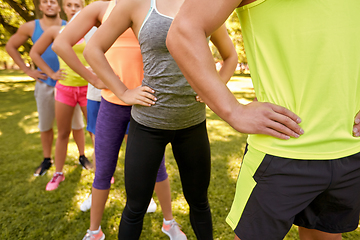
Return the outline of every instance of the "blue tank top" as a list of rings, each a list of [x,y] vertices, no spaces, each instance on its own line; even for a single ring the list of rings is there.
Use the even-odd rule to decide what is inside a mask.
[[[57,56],[55,52],[51,49],[52,45],[51,43],[50,45],[41,56],[45,62],[49,65],[50,68],[55,72],[59,70],[59,61]],[[39,19],[35,19],[35,28],[33,34],[31,38],[34,44],[37,41],[44,32],[42,28],[41,27]],[[50,86],[51,86],[55,87],[56,83],[56,80],[54,80],[49,77],[45,80],[41,80],[45,83]],[[66,21],[62,20],[62,26],[66,25]],[[41,70],[40,68],[37,69]]]

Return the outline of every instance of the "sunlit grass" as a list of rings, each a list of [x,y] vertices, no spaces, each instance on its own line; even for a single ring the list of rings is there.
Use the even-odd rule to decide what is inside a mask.
[[[55,170],[54,166],[43,177],[34,177],[33,172],[42,159],[42,151],[40,141],[40,134],[37,128],[38,121],[33,93],[35,83],[18,72],[7,73],[0,71],[0,142],[0,239],[60,239],[82,239],[89,225],[90,213],[79,211],[80,204],[89,196],[94,175],[93,171],[84,170],[78,163],[79,152],[72,136],[68,148],[68,153],[64,169],[66,179],[56,191],[46,192],[45,187]],[[209,109],[207,109],[207,125],[211,147],[212,165],[212,172],[209,190],[209,199],[212,211],[214,230],[214,239],[224,240],[233,239],[234,235],[232,231],[225,221],[233,199],[237,177],[240,168],[247,135],[238,133]],[[102,221],[102,228],[106,235],[106,239],[117,239],[118,226],[126,200],[124,184],[124,166],[125,142],[120,151],[118,163],[115,174],[115,182],[112,186]],[[182,192],[177,166],[172,154],[171,146],[168,146],[165,153],[167,170],[171,185],[173,214],[190,240],[196,239],[189,221],[189,209]],[[167,236],[161,232],[162,216],[160,204],[154,214],[146,214],[141,239],[155,240],[168,240]],[[237,98],[243,102],[250,102],[255,97],[250,79],[245,77],[235,77],[227,84]],[[90,160],[93,150],[91,139],[86,133],[86,155]],[[353,232],[344,235],[344,239],[360,239],[360,233],[358,229]],[[293,227],[285,239],[289,240],[298,239],[297,228]],[[158,199],[154,193],[154,199],[158,203]],[[25,78],[12,78],[12,76]]]

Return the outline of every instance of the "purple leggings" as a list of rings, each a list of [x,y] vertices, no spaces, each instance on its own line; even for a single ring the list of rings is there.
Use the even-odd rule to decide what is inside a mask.
[[[130,120],[131,110],[131,106],[124,106],[111,103],[102,98],[96,124],[95,145],[96,167],[95,178],[93,183],[93,187],[100,190],[104,190],[109,189],[111,185],[110,181],[115,171],[118,159],[119,152],[126,130],[128,124]],[[158,171],[156,182],[164,181],[168,176],[166,171],[164,155]]]

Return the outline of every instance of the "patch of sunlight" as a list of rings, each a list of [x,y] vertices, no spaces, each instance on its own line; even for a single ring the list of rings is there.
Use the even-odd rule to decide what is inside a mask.
[[[178,212],[182,214],[188,214],[189,210],[189,207],[183,195],[181,195],[177,198],[172,200],[171,205],[172,203],[172,208],[174,212]],[[157,202],[158,204],[158,201]]]
[[[11,112],[7,112],[0,114],[0,119],[5,119],[10,116],[12,116],[19,113],[21,111],[19,110]]]
[[[110,204],[111,202],[118,201],[122,204],[121,205],[125,206],[126,202],[126,199],[125,186],[122,184],[120,187],[114,188],[111,189],[109,196],[110,201],[107,202],[107,204]],[[115,178],[115,182],[117,181]],[[119,181],[121,181],[120,179]]]
[[[79,157],[79,152],[77,146],[75,142],[70,142],[69,140],[68,146],[68,150],[67,155],[68,157],[72,157],[76,159]]]
[[[23,87],[23,91],[28,92],[34,91],[35,90],[34,86],[30,85],[27,85]]]
[[[33,172],[29,172],[28,174],[29,176],[27,180],[27,181],[29,184],[29,185],[37,180],[38,181],[39,176],[34,176]],[[46,177],[48,173],[49,174],[50,174],[49,171],[42,176],[45,177]],[[43,189],[45,190],[45,184]],[[51,177],[52,175],[54,173],[51,173]]]
[[[68,149],[68,156],[74,157],[76,160],[79,156],[79,152],[75,141],[73,138],[72,133],[69,138]],[[85,155],[91,162],[91,158],[94,150],[93,151],[93,147],[91,143],[88,144],[88,142],[86,139],[85,148]]]
[[[247,90],[252,90],[253,92],[253,85],[251,79],[252,78],[242,77],[232,77],[230,81],[227,84],[227,86],[231,91],[236,92],[243,92]]]
[[[70,215],[75,214],[77,214],[81,204],[89,197],[90,193],[91,192],[89,187],[88,186],[92,183],[94,176],[93,171],[81,171],[81,175],[79,178],[79,182],[77,182],[75,188],[74,192],[74,196],[72,198],[72,204],[73,208],[67,212],[67,216],[66,216],[68,220],[74,219],[75,218]],[[74,164],[69,164],[66,162],[64,166],[64,174],[69,176],[75,171],[76,171],[79,166],[77,164],[73,165]]]
[[[2,136],[2,132],[0,130],[0,136]]]
[[[33,81],[35,80],[28,76],[2,76],[1,78],[1,82],[9,82],[24,81]]]
[[[90,194],[90,190],[85,188],[83,189],[78,189],[76,192],[76,193],[72,199],[73,204],[74,208],[79,209],[80,209],[81,204],[88,198]]]
[[[36,112],[34,112],[30,114],[25,116],[19,121],[18,126],[23,129],[26,134],[30,134],[32,133],[39,132],[38,125],[38,113]]]
[[[237,134],[236,133],[236,131],[229,125],[224,121],[222,120],[207,120],[207,128],[209,129],[208,134],[210,139],[216,141],[214,140],[221,141],[229,141],[229,140],[228,136]]]
[[[241,159],[239,158],[235,158],[229,158],[229,160],[227,164],[227,169],[228,175],[230,179],[234,180],[234,182],[236,182],[238,177],[239,172],[241,165]]]
[[[0,84],[0,92],[7,92],[12,88],[8,85],[4,84]]]
[[[250,103],[251,102],[253,101],[250,101],[244,98],[239,98],[241,99],[237,99],[240,103],[245,105]]]

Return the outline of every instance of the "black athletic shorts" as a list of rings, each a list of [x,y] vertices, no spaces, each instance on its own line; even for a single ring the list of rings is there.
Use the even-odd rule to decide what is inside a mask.
[[[277,240],[283,239],[293,224],[307,228],[332,233],[339,233],[353,231],[358,227],[360,206],[360,153],[345,158],[330,160],[299,160],[283,158],[265,154],[248,146],[248,150],[245,155],[238,179],[236,193],[232,207],[228,216],[227,221],[241,240]]]

